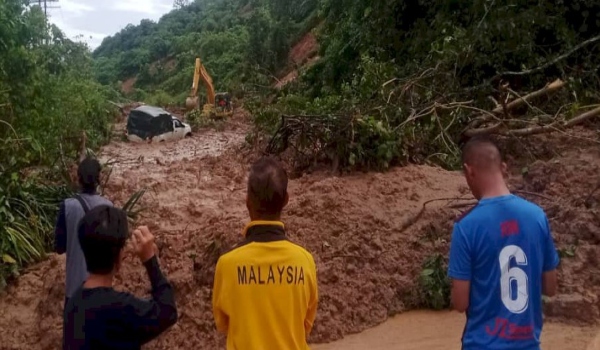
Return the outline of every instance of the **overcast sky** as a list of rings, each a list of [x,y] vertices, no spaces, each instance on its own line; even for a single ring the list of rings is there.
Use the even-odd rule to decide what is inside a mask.
[[[62,29],[68,37],[73,39],[78,35],[82,35],[84,40],[94,49],[99,45],[104,37],[115,34],[130,23],[138,25],[142,19],[150,19],[157,21],[163,15],[169,12],[173,6],[173,0],[59,0],[56,4],[61,8],[49,10],[50,21]]]

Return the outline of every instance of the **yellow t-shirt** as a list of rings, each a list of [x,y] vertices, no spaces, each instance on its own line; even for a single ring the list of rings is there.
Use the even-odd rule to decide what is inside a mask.
[[[306,339],[312,328],[316,314],[318,298],[316,268],[312,255],[300,246],[292,243],[286,239],[283,223],[274,221],[255,221],[247,225],[245,232],[246,240],[219,258],[216,268],[212,301],[215,321],[218,330],[227,333],[227,350],[305,350],[309,349]]]

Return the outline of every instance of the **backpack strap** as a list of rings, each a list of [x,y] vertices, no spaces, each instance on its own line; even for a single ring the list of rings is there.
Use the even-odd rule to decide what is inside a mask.
[[[89,210],[89,207],[85,200],[78,194],[73,197],[79,202],[82,207],[84,211],[84,215],[85,213],[86,215]]]

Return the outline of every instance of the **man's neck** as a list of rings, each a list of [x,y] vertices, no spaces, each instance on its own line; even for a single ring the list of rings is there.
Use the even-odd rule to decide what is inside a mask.
[[[251,216],[251,221],[281,221],[281,215],[266,216],[252,215]]]
[[[484,199],[498,197],[509,195],[510,195],[510,191],[504,182],[503,183],[492,186],[490,186],[484,191],[482,193],[481,199]]]
[[[80,189],[80,193],[85,194],[92,195],[96,195],[97,193],[97,188],[92,188],[94,189],[89,188],[85,188],[81,187]]]
[[[111,274],[108,275],[90,274],[88,278],[84,284],[84,288],[87,289],[99,288],[104,287],[112,288],[113,282],[113,275]]]

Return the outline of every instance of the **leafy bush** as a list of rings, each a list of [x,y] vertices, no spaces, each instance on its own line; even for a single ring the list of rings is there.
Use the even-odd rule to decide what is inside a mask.
[[[33,159],[41,156],[37,153],[42,151],[38,143],[25,141],[13,138],[0,139],[0,286],[1,290],[6,283],[6,279],[17,274],[18,268],[39,260],[44,257],[46,252],[52,245],[52,230],[59,202],[71,194],[69,187],[62,185],[46,185],[42,182],[44,174],[29,174],[26,178],[24,173]]]
[[[81,146],[83,131],[87,134],[87,148],[96,148],[108,140],[110,133],[110,126],[116,111],[106,100],[115,97],[113,90],[96,82],[92,73],[92,62],[89,50],[84,44],[76,43],[66,38],[58,28],[49,24],[39,6],[27,7],[21,0],[2,0],[0,4],[0,75],[0,287],[5,284],[6,279],[23,267],[42,258],[52,243],[52,230],[59,202],[71,194],[67,177],[72,159],[77,159],[77,153]]]
[[[294,135],[294,146],[301,158],[328,160],[339,158],[339,164],[348,167],[386,168],[389,164],[411,162],[434,162],[450,168],[458,166],[459,146],[463,132],[475,118],[496,107],[508,95],[500,86],[508,82],[511,98],[539,89],[557,78],[569,82],[569,87],[544,103],[544,114],[551,117],[560,114],[562,119],[572,116],[561,107],[595,103],[600,96],[599,66],[596,59],[600,51],[600,40],[596,40],[600,27],[600,17],[592,20],[591,14],[600,13],[600,3],[587,0],[542,5],[520,0],[509,4],[479,0],[471,2],[435,2],[424,0],[409,2],[402,0],[383,1],[323,0],[321,16],[324,20],[318,31],[321,47],[320,60],[279,93],[273,104],[252,107],[257,129],[269,132],[291,132],[278,127],[282,115],[292,116],[311,128]],[[526,108],[504,118],[522,121],[520,125],[530,125],[540,110]],[[327,116],[344,117],[345,124],[336,123],[334,127],[353,131],[331,130],[332,119]],[[317,134],[324,138],[306,143],[296,143]],[[337,144],[334,156],[328,155],[333,149],[322,146]],[[274,135],[274,139],[289,140],[290,136]],[[316,114],[324,121],[314,126]],[[573,18],[587,21],[583,26]],[[335,143],[330,139],[332,132],[336,135]]]
[[[156,92],[149,97],[148,96],[145,100],[148,104],[156,106],[165,107],[171,106],[177,104],[177,102],[174,98],[164,91],[160,90],[157,90]]]
[[[424,307],[431,308],[437,310],[448,308],[450,305],[450,281],[447,276],[447,262],[446,257],[440,254],[434,254],[425,261],[423,265],[423,269],[420,276],[420,284],[422,303]]]

